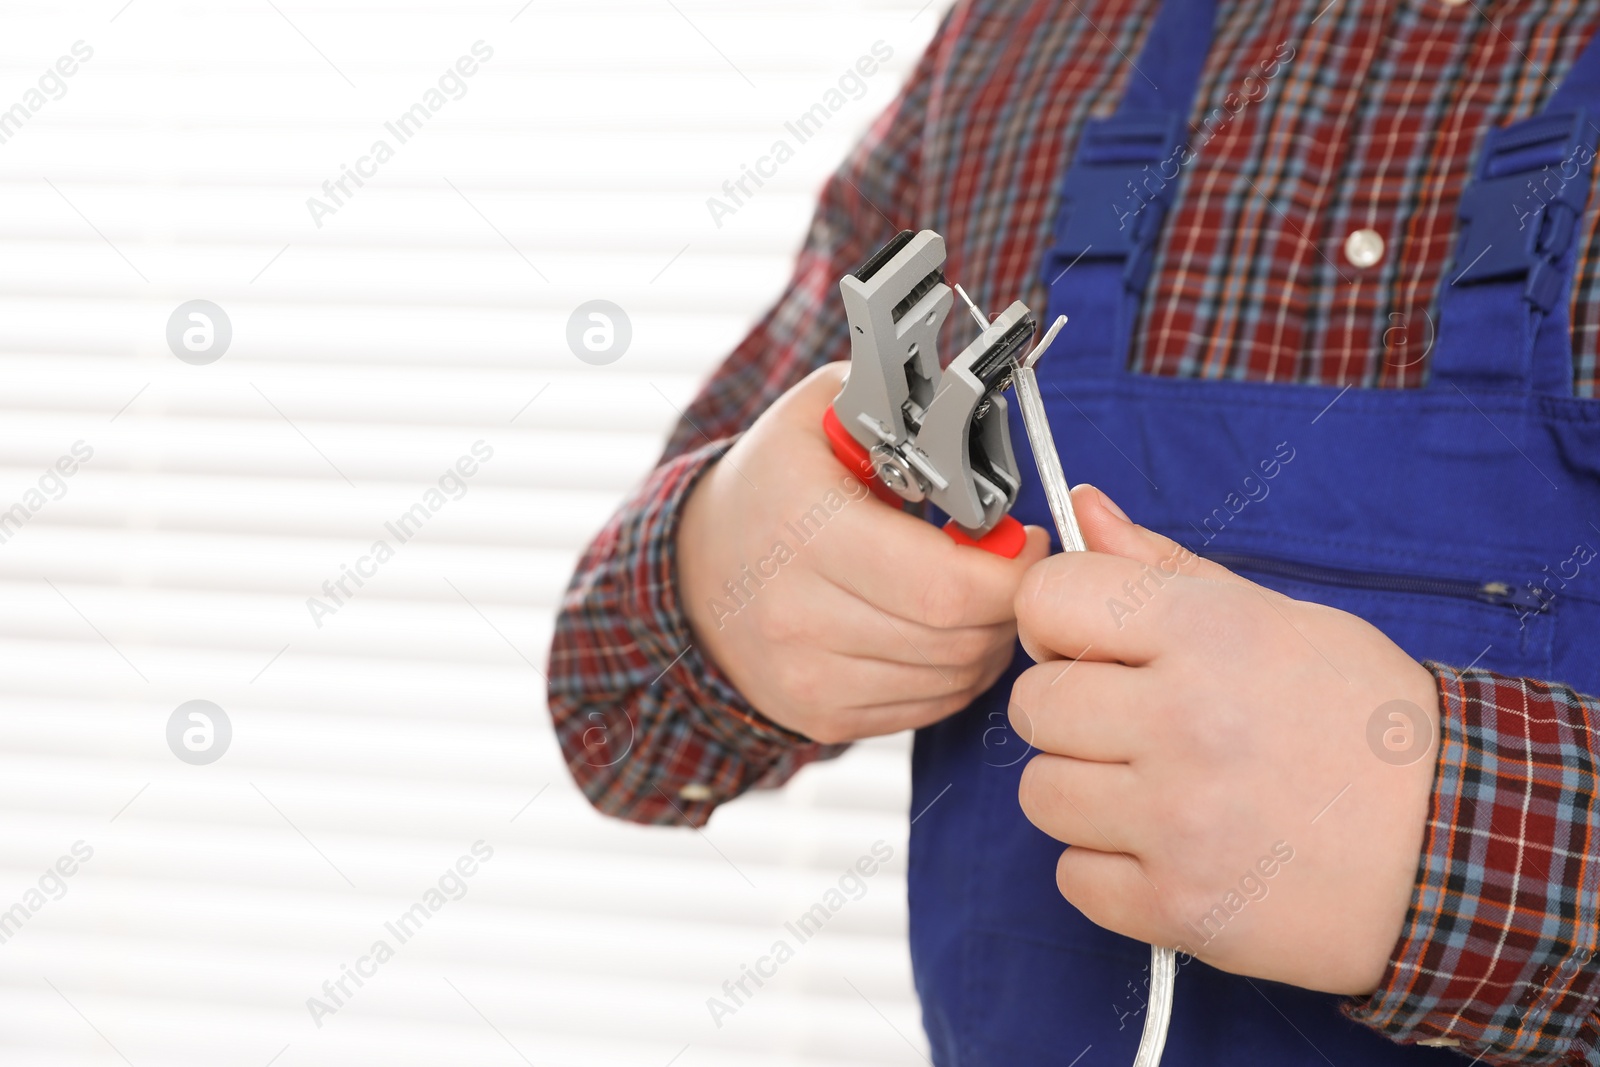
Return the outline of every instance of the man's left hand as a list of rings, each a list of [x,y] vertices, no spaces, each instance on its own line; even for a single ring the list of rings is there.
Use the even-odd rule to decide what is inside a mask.
[[[1090,551],[1055,555],[1032,567],[1015,601],[1022,643],[1037,662],[1015,684],[1009,716],[1020,736],[1041,751],[1024,770],[1019,799],[1030,821],[1067,845],[1056,870],[1060,892],[1096,924],[1139,940],[1177,948],[1225,970],[1335,993],[1364,994],[1378,986],[1402,928],[1414,885],[1432,785],[1439,707],[1434,677],[1373,626],[1346,612],[1269,591],[1129,521],[1103,493],[1082,485],[1072,495]]]

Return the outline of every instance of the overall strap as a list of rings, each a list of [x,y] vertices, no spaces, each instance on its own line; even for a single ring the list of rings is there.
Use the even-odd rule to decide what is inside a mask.
[[[1161,6],[1137,60],[1131,64],[1124,96],[1111,118],[1086,122],[1073,160],[1062,180],[1052,243],[1044,258],[1042,277],[1049,291],[1048,322],[1065,313],[1073,324],[1059,336],[1049,361],[1053,369],[1079,377],[1106,377],[1121,373],[1142,294],[1149,276],[1156,242],[1183,169],[1192,160],[1187,123],[1214,32],[1215,0],[1166,0]]]
[[[1432,358],[1430,389],[1571,396],[1573,375],[1569,315],[1570,294],[1600,137],[1600,38],[1592,37],[1545,109],[1533,117],[1489,131],[1458,210],[1461,223],[1454,261],[1445,276],[1441,292],[1438,343]]]

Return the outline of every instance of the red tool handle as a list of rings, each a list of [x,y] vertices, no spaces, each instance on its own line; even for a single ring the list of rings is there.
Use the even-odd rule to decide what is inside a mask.
[[[824,431],[839,462],[855,475],[880,499],[897,507],[903,503],[902,499],[878,478],[868,451],[846,431],[830,404],[822,417]],[[944,525],[943,531],[959,545],[976,547],[1008,559],[1016,558],[1026,544],[1026,532],[1024,526],[1012,516],[1007,515],[990,531],[979,539],[972,539],[951,520]]]

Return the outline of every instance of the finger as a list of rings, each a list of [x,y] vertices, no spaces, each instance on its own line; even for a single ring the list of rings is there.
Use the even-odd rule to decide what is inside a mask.
[[[929,668],[919,669],[897,665],[882,665],[841,657],[827,657],[823,672],[850,693],[844,697],[832,692],[819,693],[788,720],[794,729],[818,742],[839,743],[921,728],[963,710],[994,684],[1008,664],[1008,656],[980,669],[968,686],[949,685],[950,678]],[[866,704],[849,704],[847,700],[866,700]],[[883,666],[894,667],[893,671],[881,670]]]
[[[1220,565],[1200,557],[1170,538],[1136,524],[1102,491],[1091,485],[1084,484],[1074,487],[1071,494],[1074,508],[1089,551],[1121,556],[1146,564],[1161,574],[1174,576],[1179,575],[1242,583],[1247,581]]]
[[[1047,753],[1034,756],[1024,769],[1019,785],[1019,802],[1026,817],[1040,830],[1060,842],[1106,851],[1139,854],[1151,834],[1144,820],[1146,809],[1136,773],[1126,765],[1076,760]]]
[[[1139,941],[1173,947],[1176,941],[1163,918],[1165,914],[1161,891],[1137,857],[1080,847],[1066,849],[1057,864],[1057,886],[1063,897],[1096,925]]]
[[[818,709],[840,708],[853,709],[963,697],[969,701],[996,679],[1006,663],[1000,655],[989,661],[947,668],[930,664],[909,664],[837,654],[807,656],[803,661],[791,656],[772,670],[778,675],[782,690],[797,702]]]
[[[1040,582],[1060,581],[1062,571],[1078,574],[1079,611],[1066,620],[1076,626],[1078,644],[1056,644],[1048,634],[1033,626],[1019,626],[1023,647],[1037,663],[1062,657],[1079,658],[1101,638],[1097,658],[1109,658],[1131,663],[1145,661],[1134,657],[1151,655],[1124,632],[1131,617],[1143,611],[1163,588],[1183,579],[1200,579],[1255,586],[1222,566],[1199,557],[1172,539],[1132,523],[1108,496],[1092,485],[1080,485],[1072,490],[1073,505],[1089,551],[1083,554],[1062,554],[1046,562],[1058,572],[1050,579],[1039,577]],[[1107,566],[1082,562],[1096,556],[1113,556],[1134,566]],[[1058,588],[1036,606],[1046,609],[1060,597],[1074,595],[1065,588]],[[1089,610],[1089,601],[1103,608],[1103,617]],[[1023,610],[1023,593],[1019,592],[1018,605],[1019,625]],[[1096,576],[1107,581],[1097,585],[1089,580]]]
[[[1030,667],[1019,676],[1012,690],[1009,712],[1012,727],[1025,742],[1044,752],[1089,761],[1125,763],[1148,751],[1152,737],[1151,682],[1148,672],[1116,664],[1079,660],[1057,660]]]
[[[1128,558],[1093,552],[1055,554],[1032,568],[1020,587],[1015,601],[1019,633],[1024,647],[1037,662],[1059,657],[1141,665],[1152,661],[1172,638],[1162,625],[1184,583],[1196,581]]]
[[[1008,560],[978,548],[959,546],[930,522],[896,510],[871,497],[839,511],[826,535],[815,539],[817,571],[893,616],[913,620],[937,629],[1009,623],[1014,619],[1014,596],[1028,568],[1049,553],[1048,535],[1042,528],[1029,527],[1027,545],[1017,558]]]
[[[878,705],[851,710],[857,715],[862,730],[856,737],[884,736],[908,730],[916,730],[938,722],[969,707],[981,695],[982,689],[965,691],[927,700]]]
[[[818,570],[843,587],[857,589],[862,597],[893,615],[940,628],[1013,622],[1012,597],[1026,568],[1049,553],[1049,534],[1040,527],[1028,527],[1027,544],[1012,561],[969,546],[960,546],[926,520],[875,499],[860,482],[850,481],[851,490],[798,509],[786,528],[798,543],[815,546]],[[819,454],[832,452],[816,423],[837,393],[849,365],[842,362],[821,367],[783,397],[784,417],[805,425],[808,441]]]
[[[716,630],[743,629],[765,643],[915,665],[959,667],[978,662],[1003,650],[1009,658],[1015,639],[1014,623],[940,630],[906,619],[894,617],[820,575],[797,569],[756,584],[747,581],[738,599],[727,597],[715,617]]]
[[[765,465],[760,454],[764,449],[782,448],[791,477],[774,479],[779,485],[791,487],[810,483],[817,487],[812,502],[836,486],[848,487],[853,494],[869,496],[865,486],[847,472],[834,457],[822,426],[822,416],[837,394],[848,369],[848,362],[832,362],[816,369],[774,401],[750,432],[740,436],[716,464],[716,470],[726,465],[738,475],[738,482],[752,493],[773,492],[773,481],[759,475]],[[693,428],[708,441],[696,420],[693,406],[688,417]],[[750,475],[755,473],[763,484],[759,485]]]
[[[913,620],[894,616],[859,597],[853,590],[842,588],[816,575],[818,613],[812,616],[801,638],[826,650],[871,659],[940,667],[965,667],[1003,652],[1009,660],[1015,639],[1015,624],[1010,622],[939,630]]]
[[[792,420],[816,437],[822,450],[830,451],[826,439],[821,432],[821,420],[825,410],[838,395],[849,369],[849,361],[834,361],[818,367],[774,402],[771,410],[786,421]]]

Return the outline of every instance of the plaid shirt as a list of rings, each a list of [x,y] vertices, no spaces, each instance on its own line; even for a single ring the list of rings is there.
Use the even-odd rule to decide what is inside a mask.
[[[1055,217],[1056,190],[1085,120],[1114,110],[1158,0],[960,0],[902,91],[826,186],[788,288],[697,397],[657,467],[585,551],[563,605],[550,657],[549,706],[574,778],[599,810],[641,822],[703,825],[716,806],[753,787],[778,786],[806,763],[839,753],[766,721],[695,648],[675,582],[674,537],[681,503],[700,474],[772,401],[820,364],[849,357],[836,283],[898,229],[934,228],[946,237],[949,275],[969,281],[979,304],[1047,303],[1037,270]],[[1247,98],[1192,164],[1166,225],[1129,359],[1144,374],[1398,388],[1422,385],[1440,281],[1454,248],[1456,207],[1483,131],[1542,108],[1600,19],[1597,0],[1224,0],[1195,115]],[[1347,1010],[1397,1040],[1450,1044],[1488,1064],[1600,1063],[1596,779],[1589,729],[1600,701],[1548,683],[1429,664],[1439,681],[1443,724],[1436,784],[1413,904],[1381,990]],[[1572,303],[1574,374],[1578,396],[1600,396],[1600,241],[1591,210]],[[1362,228],[1383,237],[1383,257],[1360,267],[1344,254],[1346,236]]]

